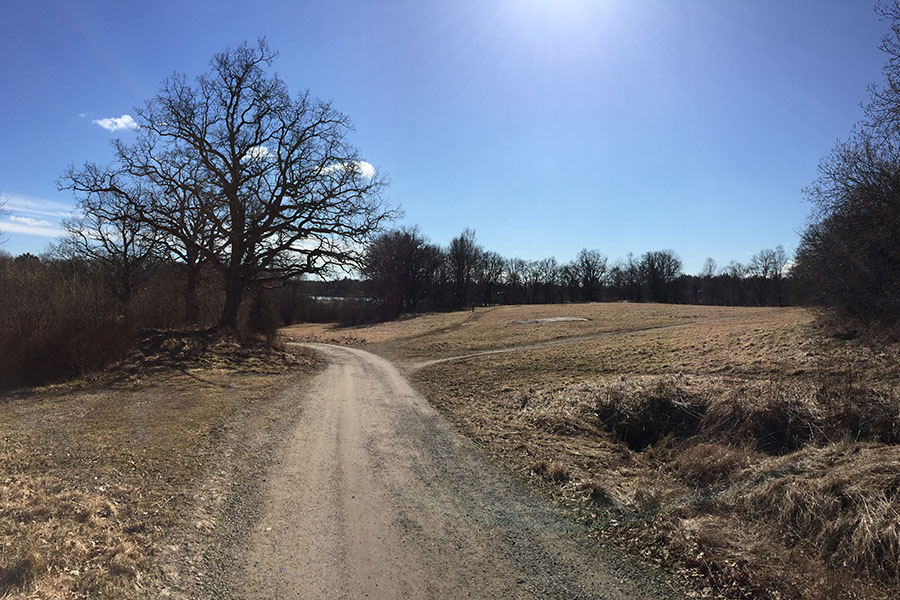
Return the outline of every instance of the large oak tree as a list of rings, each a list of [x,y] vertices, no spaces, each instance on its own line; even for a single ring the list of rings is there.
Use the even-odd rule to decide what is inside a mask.
[[[68,171],[63,185],[84,194],[117,192],[125,197],[137,186],[144,191],[132,198],[139,214],[168,238],[176,238],[177,257],[206,261],[221,270],[225,283],[225,302],[219,326],[235,328],[243,295],[249,287],[276,283],[301,275],[321,275],[336,267],[359,266],[364,245],[392,214],[379,195],[385,183],[347,140],[352,127],[348,117],[306,92],[292,97],[282,79],[266,71],[276,56],[262,39],[254,47],[246,44],[214,55],[207,72],[192,80],[180,73],[166,79],[160,92],[137,111],[138,139],[134,144],[115,143],[116,159],[104,177],[85,177],[88,168]]]

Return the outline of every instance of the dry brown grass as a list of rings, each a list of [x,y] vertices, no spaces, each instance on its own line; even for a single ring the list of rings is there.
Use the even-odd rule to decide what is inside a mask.
[[[484,448],[552,493],[604,536],[678,568],[696,580],[700,595],[731,598],[893,598],[900,590],[900,455],[900,347],[869,348],[855,341],[830,338],[815,327],[812,316],[800,309],[754,309],[615,304],[485,308],[483,312],[443,314],[353,331],[354,339],[413,368],[412,379],[423,393]],[[511,321],[558,316],[583,317],[591,321],[512,326]],[[541,346],[432,364],[427,362],[501,347]]]
[[[24,391],[0,397],[0,560],[0,598],[114,598],[151,596],[160,547],[170,535],[184,527],[196,486],[216,456],[218,433],[241,410],[255,406],[261,411],[278,390],[311,370],[314,360],[306,354],[237,357],[228,347],[197,353],[194,363],[179,363],[184,369],[177,371],[157,360],[136,361],[99,379]]]
[[[281,331],[298,341],[321,341],[331,343],[365,344],[377,347],[384,354],[400,360],[433,359],[518,345],[535,344],[577,336],[593,336],[628,330],[636,330],[742,317],[752,314],[768,314],[772,309],[617,303],[594,303],[588,304],[502,306],[450,313],[428,314],[409,319],[358,327],[339,327],[334,325],[310,324],[288,327]],[[584,318],[588,320],[516,325],[515,321],[560,317]]]

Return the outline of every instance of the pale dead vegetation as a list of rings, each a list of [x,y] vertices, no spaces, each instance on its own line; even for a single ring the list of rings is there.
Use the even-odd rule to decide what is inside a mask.
[[[600,534],[678,568],[697,581],[697,594],[713,597],[850,598],[893,598],[900,586],[900,347],[871,347],[826,336],[814,326],[812,316],[800,309],[759,309],[599,304],[485,309],[483,315],[448,316],[440,328],[432,321],[407,335],[403,322],[391,323],[393,340],[382,329],[371,346],[398,360],[413,363],[483,350],[603,333],[577,342],[429,365],[411,376],[428,398],[489,451],[549,491]],[[576,316],[592,320],[507,327],[514,320]]]
[[[216,458],[221,429],[242,409],[263,410],[279,389],[309,373],[315,363],[313,355],[300,350],[291,354],[236,347],[224,339],[206,343],[167,336],[155,351],[151,348],[94,381],[79,381],[0,396],[0,561],[0,598],[111,598],[156,596],[160,551],[166,540],[186,527],[197,487]]]

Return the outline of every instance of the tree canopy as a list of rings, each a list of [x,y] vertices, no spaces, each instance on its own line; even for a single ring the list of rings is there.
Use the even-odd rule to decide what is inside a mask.
[[[225,283],[225,303],[219,325],[235,327],[244,290],[250,287],[280,282],[300,275],[321,275],[337,267],[360,266],[365,244],[393,214],[380,196],[385,182],[347,140],[352,127],[348,117],[305,91],[292,98],[283,80],[267,71],[277,56],[262,39],[254,47],[246,44],[214,55],[208,71],[193,80],[177,72],[165,81],[160,92],[137,110],[138,140],[130,144],[116,140],[114,164],[104,168],[89,164],[80,169],[69,168],[60,185],[78,193],[85,210],[93,198],[113,195],[129,207],[130,217],[155,230],[170,252],[190,268],[192,262],[205,261],[222,271]]]

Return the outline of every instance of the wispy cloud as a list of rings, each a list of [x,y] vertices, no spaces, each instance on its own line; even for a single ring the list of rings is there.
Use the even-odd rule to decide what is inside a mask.
[[[4,209],[12,214],[22,213],[54,218],[62,218],[70,216],[72,212],[72,207],[67,204],[45,200],[25,195],[11,194],[3,194],[2,197],[7,203]]]
[[[23,224],[28,226],[37,227],[44,227],[51,226],[50,222],[44,219],[36,219],[29,217],[24,217],[14,215],[10,216],[10,221]]]
[[[125,114],[119,117],[112,117],[93,120],[92,122],[111,132],[129,129],[135,130],[140,128],[138,124],[131,115]]]
[[[70,216],[72,212],[71,206],[66,204],[18,194],[3,194],[2,198],[6,203],[3,217],[0,221],[0,234],[12,233],[46,237],[58,237],[62,234],[59,225],[60,219]]]
[[[39,236],[52,237],[59,237],[61,234],[61,230],[53,227],[37,226],[24,224],[13,221],[4,221],[0,220],[0,232],[5,233],[16,233]]]

